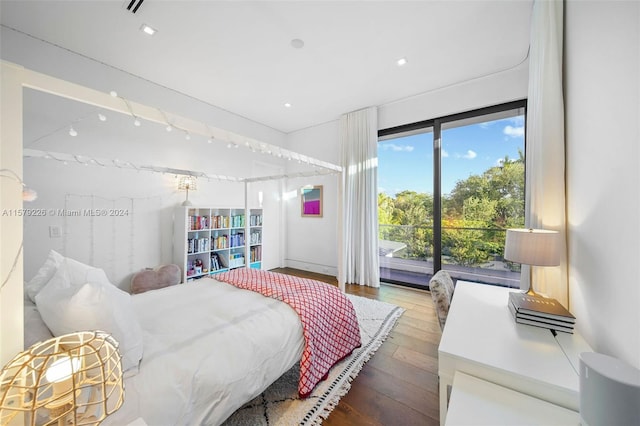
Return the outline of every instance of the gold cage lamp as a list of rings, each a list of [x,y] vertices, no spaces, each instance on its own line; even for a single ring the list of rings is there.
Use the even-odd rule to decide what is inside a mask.
[[[504,259],[517,263],[536,266],[556,266],[560,264],[560,250],[559,237],[560,235],[558,231],[539,229],[507,229],[504,253]],[[529,270],[529,288],[526,293],[533,296],[537,295],[534,290],[533,285],[532,267]]]
[[[197,182],[194,176],[189,175],[185,175],[180,177],[179,184],[177,189],[186,191],[186,198],[182,205],[183,206],[190,206],[193,204],[189,200],[189,190],[197,190]]]
[[[96,425],[121,407],[124,399],[124,391],[121,361],[121,357],[118,351],[118,344],[110,334],[100,331],[82,331],[61,336],[37,343],[14,357],[0,372],[0,424],[5,425],[18,420],[22,414],[24,425]]]

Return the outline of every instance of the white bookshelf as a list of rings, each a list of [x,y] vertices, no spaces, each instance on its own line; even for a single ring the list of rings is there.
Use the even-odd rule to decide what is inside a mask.
[[[249,246],[248,254],[249,264],[250,268],[261,269],[262,261],[262,243],[263,239],[262,231],[263,213],[262,209],[249,209],[249,220],[248,222],[249,236],[248,242]]]
[[[174,262],[182,268],[182,283],[232,269],[247,267],[260,269],[262,256],[262,209],[252,209],[247,211],[243,208],[217,208],[188,206],[190,207],[177,207],[174,220]]]

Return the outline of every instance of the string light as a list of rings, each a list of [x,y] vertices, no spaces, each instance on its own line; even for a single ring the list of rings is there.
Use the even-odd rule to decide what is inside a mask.
[[[318,167],[336,172],[342,171],[342,167],[330,163],[304,156],[282,148],[281,147],[254,140],[227,132],[225,132],[226,138],[222,139],[227,141],[227,148],[239,148],[240,144],[234,141],[234,138],[241,138],[247,148],[254,153],[258,152],[280,158],[286,158],[290,161],[295,157],[299,163],[304,162]],[[182,128],[170,123],[166,113],[158,108],[157,110],[164,118],[165,130],[170,133],[174,128],[183,132],[186,140],[191,140],[191,134],[187,128]],[[127,99],[118,95],[114,90],[109,93],[113,97],[119,97],[123,102],[132,118],[134,126],[138,127],[142,125],[141,119],[135,115],[131,104]],[[212,144],[215,138],[209,126],[202,124],[208,129],[206,133],[195,132],[196,134],[205,136],[208,144]],[[69,134],[74,137],[78,135],[77,130],[72,125],[91,115],[95,116],[96,112],[94,112],[74,121],[68,128]],[[50,136],[64,128],[62,127],[49,134],[39,137],[26,146]],[[100,121],[106,121],[107,117],[103,114],[99,112],[97,115]]]

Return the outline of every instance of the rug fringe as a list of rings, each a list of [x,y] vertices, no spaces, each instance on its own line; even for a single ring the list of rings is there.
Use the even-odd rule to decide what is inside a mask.
[[[360,350],[361,353],[352,360],[353,365],[349,367],[349,375],[345,378],[339,377],[336,381],[342,381],[338,388],[327,392],[330,395],[328,400],[317,412],[313,412],[317,407],[310,411],[305,418],[300,424],[302,426],[319,426],[330,414],[337,406],[341,398],[349,392],[352,383],[364,366],[382,345],[397,322],[400,317],[406,310],[400,307],[395,307],[389,314],[377,334],[365,347]]]

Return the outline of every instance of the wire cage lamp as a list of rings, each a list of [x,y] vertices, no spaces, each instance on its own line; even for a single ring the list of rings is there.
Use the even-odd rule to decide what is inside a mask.
[[[83,331],[56,337],[37,343],[14,357],[0,372],[0,424],[4,425],[19,420],[22,415],[24,425],[96,425],[121,407],[124,399],[124,391],[121,360],[116,340],[108,333],[100,331]]]
[[[180,177],[179,184],[177,189],[186,191],[186,198],[182,205],[183,206],[190,206],[193,204],[189,200],[189,190],[197,190],[197,182],[194,176],[189,175],[185,175]]]

